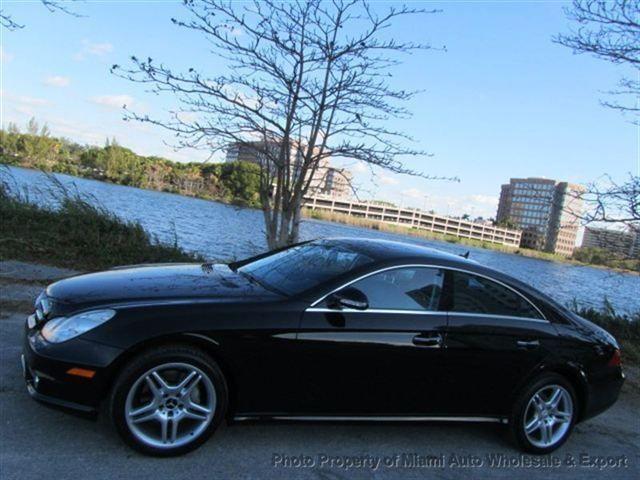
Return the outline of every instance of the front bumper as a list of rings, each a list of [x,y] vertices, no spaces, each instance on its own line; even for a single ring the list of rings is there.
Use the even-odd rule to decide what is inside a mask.
[[[36,400],[54,406],[87,414],[94,414],[108,390],[112,376],[113,364],[122,351],[116,348],[77,338],[58,344],[47,343],[39,332],[26,326],[21,360],[23,373],[28,393]],[[72,368],[80,368],[96,372],[92,378],[82,377],[68,373]]]

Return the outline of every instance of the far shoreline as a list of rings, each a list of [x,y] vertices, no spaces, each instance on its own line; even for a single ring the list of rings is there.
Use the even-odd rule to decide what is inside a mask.
[[[640,271],[597,264],[586,263],[566,257],[541,251],[517,247],[509,247],[453,236],[445,235],[389,223],[359,218],[346,215],[303,208],[302,217],[306,220],[314,220],[339,225],[343,225],[427,240],[441,243],[445,243],[495,252],[560,264],[595,268],[623,274],[640,275]],[[11,169],[18,169],[41,174],[45,178],[50,175],[62,175],[74,179],[93,181],[116,186],[166,194],[216,203],[234,208],[248,209],[258,211],[262,209],[258,207],[225,200],[181,193],[165,190],[161,190],[121,184],[102,179],[72,175],[66,173],[33,169],[4,163],[0,163],[0,171],[5,170],[10,173]]]

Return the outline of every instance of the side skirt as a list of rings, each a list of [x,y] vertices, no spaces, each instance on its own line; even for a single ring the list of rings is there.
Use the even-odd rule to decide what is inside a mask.
[[[445,416],[300,416],[278,415],[239,415],[233,417],[233,421],[239,422],[246,421],[289,421],[312,422],[415,422],[472,422],[497,423],[508,424],[508,418],[495,417]]]

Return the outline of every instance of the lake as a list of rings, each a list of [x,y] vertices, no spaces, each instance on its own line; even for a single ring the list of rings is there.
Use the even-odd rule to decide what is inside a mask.
[[[164,242],[173,242],[175,237],[185,250],[199,253],[208,258],[229,260],[243,258],[266,250],[262,212],[258,210],[238,207],[172,194],[140,189],[56,174],[58,181],[125,219],[137,221],[148,231]],[[528,283],[564,303],[568,303],[576,299],[580,304],[600,307],[606,297],[617,311],[630,313],[640,309],[640,276],[620,273],[604,269],[564,264],[482,249],[315,220],[304,220],[301,227],[301,239],[342,236],[396,240],[423,245],[458,254],[470,251],[470,258],[480,263],[504,272]],[[51,204],[55,201],[50,192],[51,182],[46,175],[36,171],[13,167],[9,169],[14,185],[28,194],[31,201],[41,204]],[[7,171],[3,168],[0,174],[6,177]]]

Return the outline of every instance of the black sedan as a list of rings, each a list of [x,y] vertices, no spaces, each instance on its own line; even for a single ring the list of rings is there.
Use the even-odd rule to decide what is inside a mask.
[[[267,419],[300,420],[470,421],[508,423],[517,444],[527,452],[548,453],[561,446],[576,423],[601,412],[615,403],[624,380],[618,344],[611,335],[521,282],[464,258],[409,244],[355,239],[333,239],[308,242],[231,264],[180,264],[125,267],[69,278],[50,285],[37,299],[35,313],[27,319],[22,362],[28,390],[35,400],[92,414],[104,403],[123,441],[145,453],[165,456],[186,453],[204,442],[224,419],[237,421]]]

